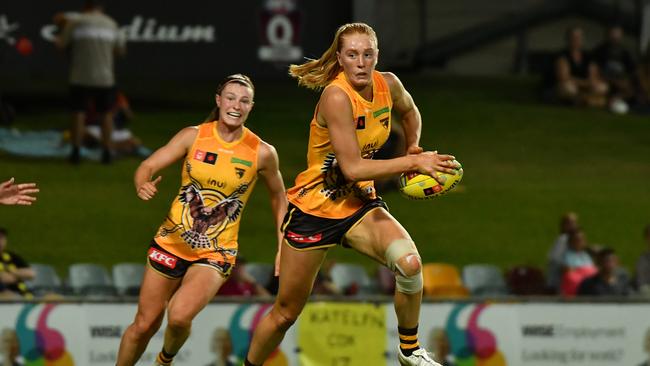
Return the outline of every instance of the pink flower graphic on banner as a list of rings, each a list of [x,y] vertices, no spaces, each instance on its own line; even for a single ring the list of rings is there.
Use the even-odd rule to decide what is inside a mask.
[[[483,304],[476,305],[471,311],[466,328],[461,328],[458,323],[458,319],[461,311],[472,304],[459,304],[453,308],[447,320],[446,329],[447,335],[449,339],[451,350],[455,357],[458,366],[507,366],[506,360],[502,353],[498,350],[498,343],[496,338],[492,331],[479,326],[479,318],[482,313],[489,305]]]
[[[74,362],[70,354],[66,349],[65,339],[59,330],[49,327],[47,321],[51,311],[55,308],[56,304],[46,304],[42,309],[38,315],[35,328],[30,328],[27,323],[27,319],[36,307],[36,304],[28,304],[21,310],[16,322],[16,332],[20,345],[20,350],[21,354],[25,359],[27,366],[74,366]]]
[[[242,360],[246,357],[252,336],[255,329],[264,316],[270,309],[272,305],[268,304],[255,305],[249,304],[244,304],[237,309],[230,322],[229,331],[232,338],[234,353]],[[286,356],[278,347],[271,354],[265,364],[271,366],[288,366],[288,361]],[[242,324],[245,313],[251,309],[251,307],[257,307],[249,324]]]

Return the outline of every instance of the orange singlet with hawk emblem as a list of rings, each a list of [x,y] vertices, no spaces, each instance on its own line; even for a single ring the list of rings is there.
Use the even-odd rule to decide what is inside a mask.
[[[154,239],[157,244],[167,251],[185,260],[192,261],[204,258],[234,264],[238,248],[238,231],[242,212],[257,179],[257,162],[260,138],[245,127],[241,139],[229,143],[222,140],[216,130],[217,122],[208,122],[198,126],[197,136],[183,163],[181,186],[178,194],[172,203],[168,216],[160,227]]]
[[[316,119],[317,111],[310,124],[310,133],[307,157],[308,161],[308,168],[297,176],[294,186],[287,191],[288,200],[305,213],[324,218],[340,219],[348,217],[362,207],[364,203],[377,197],[373,181],[347,182],[338,165],[334,151],[330,141],[328,128],[320,126]],[[351,124],[355,125],[359,147],[362,158],[371,159],[374,154],[387,140],[390,132],[392,103],[389,87],[381,73],[373,71],[373,99],[369,102],[353,89],[342,71],[326,88],[337,86],[348,95],[352,108]]]

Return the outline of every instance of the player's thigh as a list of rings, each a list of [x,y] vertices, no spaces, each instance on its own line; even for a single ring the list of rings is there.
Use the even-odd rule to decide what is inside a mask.
[[[175,279],[164,276],[153,269],[149,266],[146,266],[139,294],[138,309],[138,316],[148,322],[152,322],[163,314],[167,303],[180,284],[180,279]]]
[[[404,239],[412,240],[410,236],[404,227],[386,210],[382,208],[377,208],[370,211],[352,228],[347,232],[344,238],[347,245],[360,252],[374,259],[381,264],[386,264],[385,254],[387,249],[395,240]]]
[[[281,253],[279,287],[276,304],[291,313],[286,315],[296,315],[301,312],[311,293],[313,284],[327,253],[327,249],[299,250],[295,249],[289,245],[284,241]]]
[[[212,300],[222,285],[225,283],[226,279],[221,272],[209,265],[195,265],[189,267],[183,278],[180,286],[171,299],[169,305],[169,313],[185,319],[191,319]]]

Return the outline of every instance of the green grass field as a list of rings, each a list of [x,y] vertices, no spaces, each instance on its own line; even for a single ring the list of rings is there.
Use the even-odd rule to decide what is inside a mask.
[[[425,148],[453,153],[463,163],[465,174],[462,184],[453,192],[436,200],[420,202],[408,201],[393,191],[383,194],[392,212],[412,234],[425,262],[443,261],[461,265],[472,263],[494,263],[504,268],[521,263],[543,265],[547,251],[556,236],[559,216],[567,210],[577,211],[590,242],[615,247],[626,267],[631,268],[644,247],[641,236],[642,227],[650,221],[650,119],[640,116],[616,116],[603,111],[576,109],[544,105],[536,101],[533,81],[513,78],[457,78],[430,76],[425,78],[402,78],[421,110],[424,121],[422,144]],[[38,202],[33,207],[0,207],[0,225],[10,229],[9,246],[32,262],[52,263],[64,275],[67,265],[77,262],[94,262],[106,265],[124,261],[143,261],[148,243],[164,216],[179,185],[180,166],[165,169],[158,197],[148,203],[136,198],[131,176],[140,161],[134,158],[123,159],[108,167],[90,161],[73,167],[64,161],[23,159],[0,154],[0,180],[14,176],[20,181],[37,181],[41,189]],[[259,83],[250,127],[279,150],[284,181],[290,187],[296,174],[304,167],[309,122],[317,96],[288,82],[281,84]],[[181,94],[182,108],[162,100],[160,108],[133,106],[137,116],[132,128],[151,148],[157,148],[181,128],[201,120],[211,108],[212,87],[198,86]],[[271,213],[263,184],[259,184],[245,211],[240,236],[241,253],[250,261],[272,261],[275,249]],[[20,129],[66,128],[69,121],[65,107],[56,110],[36,108],[21,112],[14,126]],[[330,258],[372,266],[370,261],[349,250],[337,248],[330,251]],[[146,93],[142,85],[124,89],[135,96]]]

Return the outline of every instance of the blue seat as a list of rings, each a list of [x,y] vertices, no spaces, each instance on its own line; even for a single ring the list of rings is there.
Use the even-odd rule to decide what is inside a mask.
[[[377,292],[377,284],[371,280],[364,267],[358,264],[344,263],[337,263],[332,266],[329,274],[333,283],[343,294],[354,295],[372,294]]]
[[[119,295],[128,296],[138,296],[145,269],[145,265],[141,263],[117,263],[112,268],[112,274],[114,286]]]
[[[463,282],[473,296],[502,296],[508,294],[508,288],[504,278],[500,269],[496,266],[488,264],[471,264],[463,267],[462,274]]]
[[[56,294],[61,294],[65,293],[63,284],[61,280],[53,266],[47,264],[37,263],[33,263],[29,266],[35,271],[35,277],[31,280],[24,282],[33,294],[38,297],[53,293]]]
[[[255,279],[255,281],[263,287],[267,287],[271,280],[274,270],[274,265],[269,263],[255,262],[249,262],[244,264],[244,271],[249,275]]]
[[[70,287],[75,295],[94,297],[109,297],[117,295],[107,270],[103,267],[99,265],[90,263],[77,263],[69,266],[68,281]]]

